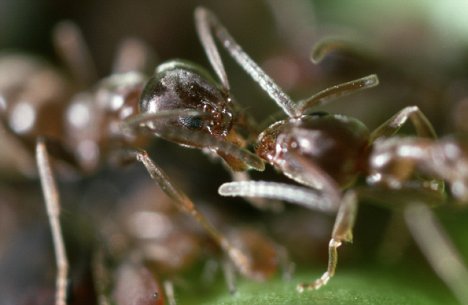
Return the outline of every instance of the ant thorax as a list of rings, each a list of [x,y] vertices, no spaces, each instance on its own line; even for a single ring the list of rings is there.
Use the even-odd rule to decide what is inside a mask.
[[[93,92],[83,92],[76,95],[72,100],[66,111],[66,145],[72,147],[80,167],[86,171],[93,171],[100,164],[101,158],[106,155],[108,151],[115,147],[121,147],[130,144],[138,140],[136,135],[122,130],[121,125],[122,120],[137,113],[139,98],[146,80],[146,77],[139,73],[133,72],[115,74],[99,82]]]
[[[259,136],[257,154],[269,162],[281,171],[298,182],[309,185],[308,180],[302,173],[308,171],[302,167],[309,160],[318,166],[322,171],[326,173],[337,183],[342,186],[347,185],[353,181],[357,175],[365,171],[368,152],[369,138],[369,131],[360,121],[342,115],[324,114],[318,115],[305,115],[298,118],[291,118],[275,123],[268,128]]]
[[[142,114],[166,111],[194,110],[200,112],[201,116],[178,116],[165,120],[155,120],[145,125],[153,132],[164,138],[187,146],[201,148],[199,144],[189,139],[182,143],[173,139],[169,135],[158,134],[161,129],[173,128],[177,134],[177,129],[201,132],[222,139],[227,137],[232,128],[234,115],[229,95],[214,81],[204,69],[194,64],[179,60],[168,62],[160,65],[144,89],[140,102],[140,110]]]
[[[15,55],[3,55],[0,59],[0,111],[4,121],[5,127],[13,133],[19,135],[23,141],[30,142],[34,141],[35,137],[39,135],[44,135],[55,140],[62,140],[63,136],[63,122],[60,116],[66,102],[72,91],[72,86],[62,74],[58,70],[37,58],[25,55]]]

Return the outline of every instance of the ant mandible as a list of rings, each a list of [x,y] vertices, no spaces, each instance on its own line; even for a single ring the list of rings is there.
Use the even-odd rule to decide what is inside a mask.
[[[210,46],[208,55],[215,61],[219,58],[213,36],[217,38],[231,56],[281,108],[289,118],[272,124],[258,136],[256,154],[284,174],[307,188],[270,182],[243,181],[223,184],[219,189],[219,195],[269,198],[290,201],[312,209],[330,212],[338,211],[329,246],[329,259],[327,271],[316,281],[298,285],[298,291],[315,290],[325,285],[334,274],[337,263],[337,248],[344,242],[352,242],[352,230],[357,212],[357,197],[368,195],[377,189],[412,193],[407,201],[411,203],[406,210],[407,222],[412,232],[420,232],[429,229],[439,236],[444,236],[432,217],[420,221],[414,214],[415,209],[429,215],[430,211],[422,202],[418,193],[422,193],[437,203],[443,200],[443,183],[439,179],[447,181],[451,186],[452,195],[460,202],[468,202],[468,150],[463,139],[449,138],[437,140],[434,127],[416,105],[404,108],[371,133],[364,124],[356,119],[342,115],[319,112],[307,114],[312,108],[342,96],[376,86],[379,80],[373,75],[328,88],[307,99],[295,103],[242,49],[213,14],[204,8],[198,8],[195,14],[198,31],[203,41]],[[409,119],[414,126],[417,136],[403,138],[394,136]],[[437,247],[452,257],[457,257],[446,239],[438,238]],[[446,267],[443,277],[468,279],[465,268],[454,273]],[[437,248],[417,233],[413,233],[414,237],[424,250]],[[351,189],[358,176],[366,176],[368,187]],[[448,285],[458,294],[462,293],[461,285],[449,280]],[[416,173],[434,178],[422,180],[415,177]],[[458,258],[456,266],[463,266]],[[430,259],[435,269],[436,264]]]

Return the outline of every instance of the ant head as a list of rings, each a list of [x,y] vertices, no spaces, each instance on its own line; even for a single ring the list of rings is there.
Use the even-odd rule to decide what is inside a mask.
[[[155,133],[164,128],[173,127],[180,130],[201,132],[219,138],[225,138],[231,130],[233,123],[233,111],[230,97],[209,75],[204,69],[194,64],[183,61],[170,61],[159,66],[154,75],[149,81],[144,90],[140,100],[140,111],[144,114],[172,111],[194,110],[199,112],[201,116],[182,116],[178,115],[173,118],[149,122],[146,126]],[[197,143],[180,143],[191,146],[198,147]],[[162,134],[161,136],[173,141],[180,142]]]
[[[304,170],[300,168],[298,159],[310,160],[336,181],[340,185],[348,185],[362,169],[366,159],[369,136],[369,131],[360,121],[340,115],[321,113],[306,115],[296,118],[290,118],[273,124],[260,135],[258,141],[257,154],[268,162],[277,167],[284,173],[307,185]]]
[[[276,145],[286,136],[294,136],[295,127],[299,127],[308,121],[313,121],[318,129],[323,129],[318,125],[323,125],[323,123],[333,120],[334,116],[326,112],[318,111],[307,115],[300,116],[296,118],[290,118],[276,122],[271,125],[260,134],[257,141],[258,145],[256,150],[258,155],[264,159],[271,162],[278,157],[282,150]],[[325,126],[324,129],[328,129]]]

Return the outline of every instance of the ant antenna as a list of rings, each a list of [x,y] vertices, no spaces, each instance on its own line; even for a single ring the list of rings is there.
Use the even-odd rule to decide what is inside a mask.
[[[339,97],[348,95],[355,92],[377,86],[379,82],[376,75],[371,75],[345,83],[328,88],[297,104],[259,67],[249,56],[235,40],[224,26],[219,21],[213,13],[207,9],[202,7],[198,7],[195,12],[195,20],[198,34],[208,57],[222,82],[226,82],[225,87],[228,89],[226,74],[213,38],[213,33],[230,55],[251,77],[276,103],[289,117],[294,118],[301,116],[306,109],[322,104]],[[313,49],[312,57],[312,61],[316,62],[320,60],[329,52],[329,48],[333,49],[333,44],[328,44],[324,41],[320,48]]]
[[[288,202],[300,205],[307,208],[324,212],[334,212],[338,210],[338,205],[334,202],[330,200],[321,192],[316,189],[281,183],[262,181],[238,181],[236,182],[229,182],[221,185],[218,190],[219,194],[223,196],[235,196],[246,197],[263,198],[288,201]]]
[[[212,34],[212,30],[220,42],[234,59],[252,78],[256,82],[260,85],[263,90],[267,92],[272,99],[278,104],[289,117],[298,117],[294,102],[267,74],[251,59],[234,39],[223,25],[219,21],[213,13],[207,9],[199,6],[195,11],[195,21],[198,34],[206,50],[206,52],[215,69],[220,62],[219,55]],[[218,77],[220,74],[217,70]]]
[[[299,102],[297,107],[297,111],[303,115],[307,110],[320,105],[323,105],[338,98],[352,94],[362,90],[368,89],[377,86],[379,83],[378,75],[373,74],[354,80],[344,83],[339,84],[325,89],[315,94],[310,97]]]
[[[75,79],[79,82],[80,86],[85,87],[94,83],[97,79],[97,75],[96,68],[89,50],[81,31],[76,24],[70,21],[63,21],[55,27],[53,35],[54,44],[57,51]]]

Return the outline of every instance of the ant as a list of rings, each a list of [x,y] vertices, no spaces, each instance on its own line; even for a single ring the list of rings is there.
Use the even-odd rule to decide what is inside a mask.
[[[311,109],[339,97],[376,86],[378,82],[377,76],[372,75],[328,88],[303,101],[295,102],[247,55],[213,14],[208,10],[200,8],[195,12],[198,31],[210,46],[209,50],[213,60],[219,57],[213,37],[217,38],[231,56],[276,103],[288,117],[269,126],[257,138],[256,154],[290,178],[308,188],[269,182],[242,181],[223,184],[219,189],[219,195],[269,198],[289,201],[317,210],[328,212],[338,212],[329,246],[329,259],[327,271],[316,281],[298,285],[298,291],[319,289],[334,275],[337,263],[337,248],[344,242],[352,242],[352,230],[357,212],[357,196],[371,196],[372,192],[391,191],[408,194],[406,212],[407,222],[415,238],[424,250],[434,250],[436,245],[432,245],[421,235],[425,228],[432,230],[436,236],[444,236],[433,218],[424,220],[418,219],[415,211],[431,214],[420,198],[429,198],[436,203],[444,200],[443,179],[450,184],[453,197],[460,202],[468,202],[468,151],[466,140],[449,137],[437,140],[434,128],[417,106],[405,107],[371,133],[360,120],[342,115],[319,112],[308,114]],[[435,269],[443,274],[442,278],[450,278],[448,285],[458,295],[466,296],[460,286],[467,281],[454,281],[453,279],[467,279],[466,268],[461,268],[457,271],[441,268],[430,259]],[[417,137],[397,137],[397,133],[408,120],[413,124]],[[457,257],[445,238],[439,238],[436,243],[439,250],[452,257]],[[367,187],[356,187],[357,177],[366,177]],[[453,265],[463,266],[459,259]]]
[[[99,130],[104,124],[103,118],[113,119],[117,111],[110,113],[110,104],[97,104],[90,94],[81,91],[96,79],[94,69],[80,32],[74,24],[65,21],[56,27],[54,33],[54,45],[62,56],[71,76],[37,59],[23,55],[4,55],[1,59],[2,82],[0,86],[1,115],[2,127],[15,141],[20,152],[24,151],[35,156],[39,177],[42,185],[53,241],[57,266],[56,289],[56,304],[65,304],[68,273],[68,262],[59,217],[60,210],[59,195],[50,163],[49,152],[70,167],[83,172],[94,171],[101,157],[100,152],[115,139],[109,136],[108,129]],[[115,78],[120,78],[119,83],[124,83],[126,91],[122,91],[120,86],[115,86],[113,96],[107,96],[108,100],[114,100],[118,97],[134,100],[132,93],[142,90],[144,77],[133,71],[125,73],[120,73],[105,81],[98,92],[102,92],[116,82]],[[142,45],[135,41],[127,41],[122,45],[121,52],[138,49],[143,50]],[[125,67],[124,61],[119,60],[117,69]],[[31,175],[31,169],[27,168],[24,173]],[[131,102],[126,106],[131,108]],[[107,135],[108,141],[103,141]]]
[[[169,304],[175,304],[173,283],[177,283],[182,273],[202,260],[207,260],[200,279],[206,284],[210,284],[217,269],[221,266],[230,292],[236,292],[235,273],[232,264],[224,256],[221,250],[193,219],[177,210],[172,200],[161,190],[153,187],[148,183],[143,183],[122,200],[122,207],[102,225],[102,250],[98,252],[98,264],[95,270],[105,270],[107,260],[115,267],[111,270],[97,272],[98,277],[105,277],[102,279],[96,278],[97,283],[108,283],[107,286],[115,287],[110,296],[105,296],[112,290],[98,285],[100,295],[118,300],[119,284],[111,285],[112,282],[130,285],[142,278],[152,277],[147,283],[159,283],[155,285],[141,285],[141,289],[149,288],[141,296],[151,296],[155,291],[162,298],[166,297]],[[202,210],[209,215],[210,220],[217,225],[230,241],[248,257],[252,272],[257,280],[265,280],[274,276],[280,267],[286,272],[290,265],[283,249],[251,225],[234,226],[228,215],[212,205],[204,205]],[[133,276],[122,274],[122,268],[129,274],[132,269]]]
[[[92,91],[83,89],[95,80],[89,53],[78,29],[72,23],[65,23],[56,28],[54,35],[55,45],[70,69],[76,84],[76,93],[57,100],[45,94],[50,84],[47,79],[33,87],[21,85],[4,88],[1,95],[1,119],[5,129],[31,153],[35,150],[35,159],[46,205],[53,241],[57,266],[56,289],[56,305],[65,305],[68,270],[68,262],[59,218],[60,212],[59,194],[51,166],[50,155],[72,168],[85,173],[91,173],[97,170],[105,160],[137,160],[143,164],[151,177],[181,210],[195,218],[227,255],[242,274],[252,278],[258,278],[248,256],[238,249],[204,217],[185,193],[179,189],[141,147],[148,141],[147,132],[182,146],[196,148],[214,153],[223,159],[230,168],[236,171],[243,171],[248,169],[263,170],[264,164],[259,157],[244,148],[245,142],[237,129],[249,128],[249,119],[239,113],[231,98],[227,76],[219,56],[213,54],[213,43],[199,24],[197,29],[203,46],[221,83],[217,83],[204,69],[195,64],[179,60],[167,62],[159,65],[150,79],[138,71],[147,53],[144,47],[137,48],[137,56],[131,56],[130,62],[126,62],[128,56],[118,56],[115,73],[99,82]],[[21,78],[27,85],[28,73]],[[124,54],[128,47],[119,53]],[[13,71],[1,71],[6,74]]]

